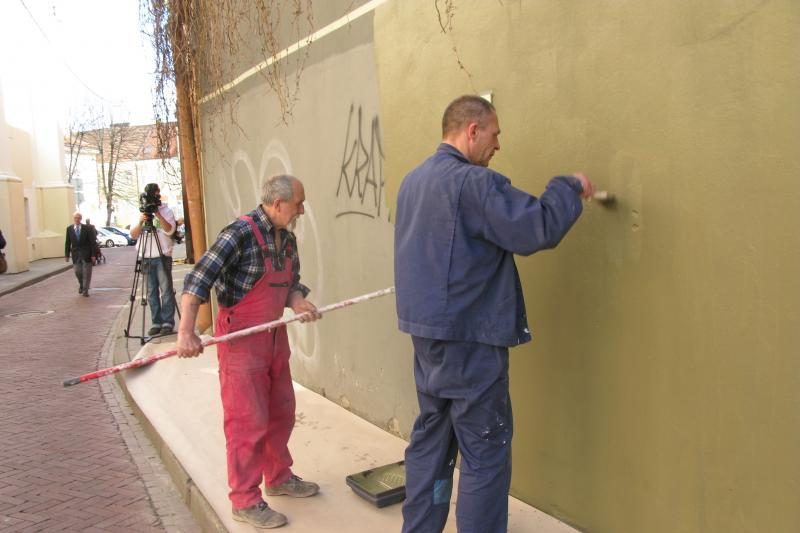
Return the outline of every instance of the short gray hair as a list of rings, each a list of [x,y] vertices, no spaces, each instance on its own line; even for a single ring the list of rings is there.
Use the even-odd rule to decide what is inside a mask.
[[[262,187],[261,202],[265,205],[271,205],[276,199],[287,201],[293,197],[293,183],[300,180],[293,176],[287,174],[283,174],[270,177],[264,181]]]
[[[463,95],[450,103],[444,113],[442,120],[442,133],[445,137],[449,134],[460,130],[465,127],[471,122],[477,122],[482,128],[485,124],[485,120],[488,116],[496,113],[495,107],[485,99],[479,96],[473,95]]]

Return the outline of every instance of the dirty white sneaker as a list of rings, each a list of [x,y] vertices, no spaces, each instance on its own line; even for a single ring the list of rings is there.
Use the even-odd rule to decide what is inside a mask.
[[[287,519],[285,515],[271,509],[266,502],[262,501],[254,506],[242,509],[233,509],[232,512],[233,519],[240,522],[245,522],[250,524],[257,528],[266,529],[281,527],[287,523]]]
[[[313,496],[319,492],[319,485],[312,482],[304,481],[296,475],[292,475],[287,481],[279,485],[266,487],[265,493],[269,496],[274,496],[287,495],[293,497],[301,498]]]

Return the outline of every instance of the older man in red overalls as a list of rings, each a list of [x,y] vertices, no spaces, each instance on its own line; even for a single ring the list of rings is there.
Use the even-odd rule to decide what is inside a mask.
[[[260,206],[227,226],[185,279],[181,305],[181,317],[177,342],[178,355],[182,357],[198,356],[203,346],[194,329],[199,305],[209,299],[212,283],[217,292],[219,310],[214,333],[221,335],[281,318],[285,306],[297,313],[311,312],[308,321],[320,318],[315,306],[305,298],[310,290],[299,283],[299,260],[295,235],[288,229],[304,211],[304,190],[301,182],[292,176],[282,175],[272,177],[264,183]],[[262,528],[280,527],[288,521],[284,515],[270,508],[262,497],[260,485],[264,480],[268,496],[309,497],[319,492],[318,484],[301,480],[291,470],[292,458],[287,446],[295,419],[295,399],[289,365],[290,350],[285,326],[218,345],[219,373],[224,417],[229,487],[234,519]]]

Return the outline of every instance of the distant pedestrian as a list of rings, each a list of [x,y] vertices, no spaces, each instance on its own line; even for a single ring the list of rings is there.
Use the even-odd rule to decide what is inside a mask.
[[[96,240],[96,233],[93,227],[82,223],[82,216],[80,212],[73,213],[73,224],[66,228],[65,253],[65,261],[72,260],[74,272],[79,282],[79,294],[88,297],[92,273],[92,268],[94,260],[94,248]]]
[[[93,243],[93,265],[99,265],[100,263],[105,261],[100,248],[100,244],[96,237]],[[89,218],[87,218],[85,224],[96,236],[97,234],[95,226],[91,222]]]
[[[2,233],[2,230],[0,230],[0,274],[7,272],[7,262],[5,258],[5,254],[1,251],[6,247],[6,241]]]

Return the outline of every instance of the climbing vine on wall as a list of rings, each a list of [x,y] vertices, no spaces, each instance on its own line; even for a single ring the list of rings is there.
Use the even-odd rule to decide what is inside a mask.
[[[155,113],[159,122],[168,123],[175,111],[174,76],[184,76],[192,110],[202,103],[204,114],[215,114],[226,107],[233,112],[238,95],[228,84],[252,65],[240,65],[240,57],[260,59],[262,67],[258,72],[265,80],[278,102],[281,114],[277,121],[288,122],[298,95],[300,78],[308,55],[308,47],[286,59],[275,60],[288,43],[296,42],[313,32],[312,0],[140,0],[141,25],[150,36],[156,53]]]
[[[456,9],[455,0],[434,0],[434,6],[437,12],[438,20],[442,33],[449,35],[451,42],[451,47],[457,63],[459,67],[467,76],[471,85],[474,85],[472,75],[463,63],[453,35],[453,25]],[[473,92],[476,91],[473,86]]]

